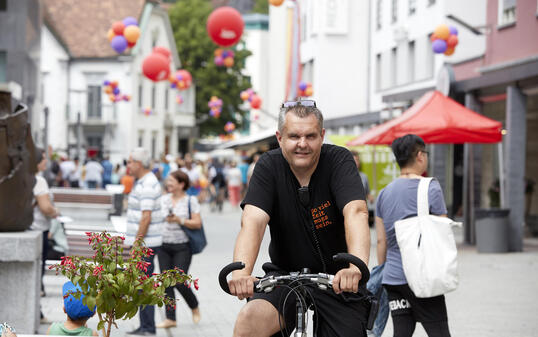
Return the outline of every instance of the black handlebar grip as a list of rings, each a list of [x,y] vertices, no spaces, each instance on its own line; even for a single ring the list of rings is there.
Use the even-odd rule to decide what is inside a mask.
[[[362,275],[362,277],[360,281],[359,282],[359,286],[367,285],[365,284],[369,281],[370,274],[369,270],[366,264],[359,258],[351,254],[347,253],[339,253],[333,256],[333,260],[337,262],[343,262],[350,263],[358,267]]]
[[[246,265],[242,262],[232,262],[223,268],[220,272],[218,277],[219,279],[219,283],[222,290],[229,294],[231,294],[229,288],[227,280],[227,275],[233,271],[243,269]]]

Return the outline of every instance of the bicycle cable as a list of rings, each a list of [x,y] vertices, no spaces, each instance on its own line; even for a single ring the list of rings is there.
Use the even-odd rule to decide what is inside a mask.
[[[282,287],[290,289],[290,290],[286,295],[283,302],[280,305],[280,310],[282,312],[282,316],[285,321],[284,313],[285,315],[285,306],[289,296],[293,292],[296,296],[303,310],[304,311],[308,311],[308,308],[306,304],[306,300],[304,299],[300,293],[294,289],[298,287],[290,287],[289,285],[283,284]],[[284,325],[284,329],[282,329],[282,325],[280,312],[279,313],[279,324],[281,335],[285,337],[285,335],[290,336],[291,332],[288,332],[288,327]],[[282,295],[283,297],[284,293],[282,293],[280,298],[280,302],[282,299]]]

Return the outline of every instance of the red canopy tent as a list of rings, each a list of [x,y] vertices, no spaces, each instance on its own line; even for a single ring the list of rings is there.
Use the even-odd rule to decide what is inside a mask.
[[[374,127],[346,144],[350,146],[354,146],[366,144],[391,144],[394,139],[409,134],[415,134],[419,136],[427,143],[450,144],[473,143],[499,143],[502,139],[502,124],[496,121],[479,114],[465,107],[437,91],[430,91],[423,96],[410,108],[400,116],[380,125]]]

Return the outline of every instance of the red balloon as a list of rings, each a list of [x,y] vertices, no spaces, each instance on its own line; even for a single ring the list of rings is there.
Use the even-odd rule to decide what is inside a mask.
[[[250,104],[251,102],[251,108],[255,109],[259,109],[260,108],[262,103],[262,99],[257,95],[253,95]]]
[[[115,35],[123,35],[123,32],[125,28],[125,26],[122,21],[117,21],[112,25],[112,29]]]
[[[239,12],[235,9],[229,6],[225,6],[214,10],[207,19],[207,30],[210,37],[216,44],[225,47],[231,46],[238,42],[242,34],[244,26],[244,22]]]
[[[458,43],[458,38],[457,36],[452,34],[452,35],[449,36],[447,40],[447,48],[454,48]]]
[[[182,80],[184,83],[184,87],[180,89],[186,89],[191,86],[192,82],[192,75],[188,71],[184,69],[181,69],[176,72],[176,76],[181,75],[182,79]]]
[[[171,52],[167,48],[159,46],[155,47],[154,46],[153,53],[157,53],[163,55],[166,59],[170,60],[171,58]]]
[[[168,78],[170,72],[169,65],[169,59],[158,53],[152,53],[144,59],[142,66],[143,74],[148,78],[153,81],[160,81]]]

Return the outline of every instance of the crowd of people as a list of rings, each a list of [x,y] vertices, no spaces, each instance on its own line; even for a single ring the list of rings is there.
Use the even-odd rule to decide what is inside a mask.
[[[249,177],[260,154],[256,153],[251,156],[239,156],[235,159],[210,158],[206,160],[195,160],[191,153],[175,156],[168,154],[162,156],[160,160],[151,160],[150,169],[159,181],[163,187],[170,173],[179,169],[185,172],[191,181],[187,194],[197,196],[199,203],[210,203],[213,211],[217,210],[222,211],[223,201],[228,200],[232,206],[237,208],[241,199],[245,195]],[[46,165],[39,175],[46,180],[49,187],[64,187],[94,189],[103,188],[110,184],[120,184],[124,186],[124,194],[130,194],[135,180],[129,170],[127,164],[127,159],[113,164],[108,156],[100,159],[95,156],[89,157],[83,163],[77,156],[70,158],[64,154],[52,153]]]
[[[297,101],[282,105],[277,134],[280,148],[253,157],[250,164],[246,158],[240,163],[215,159],[204,162],[194,160],[191,153],[177,159],[165,155],[160,162],[152,161],[147,150],[142,148],[133,149],[124,165],[114,165],[106,158],[101,162],[91,159],[80,167],[77,160],[60,159],[57,170],[50,169],[48,179],[53,186],[96,188],[114,182],[124,184],[128,195],[127,212],[126,244],[131,245],[138,236],[157,254],[146,257],[148,276],[153,273],[155,255],[162,270],[179,268],[188,273],[193,253],[191,231],[202,230],[200,203],[210,202],[213,210],[222,210],[222,201],[227,197],[232,207],[238,207],[240,202],[243,210],[240,230],[234,248],[234,261],[242,261],[246,268],[234,271],[228,284],[231,295],[249,300],[237,316],[233,336],[275,336],[295,328],[295,301],[300,300],[285,287],[279,287],[268,293],[254,293],[251,273],[267,226],[271,234],[270,258],[276,269],[266,270],[267,275],[281,275],[306,268],[312,271],[334,274],[331,293],[313,287],[308,301],[316,302],[316,329],[323,336],[366,336],[366,322],[371,320],[372,311],[368,291],[358,284],[363,275],[359,267],[332,261],[332,256],[340,252],[349,252],[367,265],[370,253],[370,239],[367,202],[372,202],[366,177],[360,174],[358,154],[338,146],[323,144],[323,117],[313,101]],[[444,295],[418,298],[408,284],[402,265],[402,257],[396,239],[395,222],[417,215],[417,189],[428,164],[428,154],[423,139],[414,135],[407,135],[393,141],[392,149],[402,174],[378,194],[375,213],[379,282],[388,300],[382,305],[385,318],[373,335],[379,336],[383,330],[389,309],[393,320],[394,336],[412,336],[417,322],[421,322],[429,336],[450,336]],[[43,231],[46,238],[50,219],[59,215],[48,193],[48,183],[42,176],[47,170],[46,158],[40,149],[37,182],[34,189],[36,214],[32,229]],[[157,329],[177,326],[175,309],[167,308],[165,321],[155,325],[154,306],[140,307],[140,326],[128,334],[154,336]],[[428,187],[429,214],[446,216],[447,211],[440,185],[435,181]],[[198,323],[201,319],[198,299],[190,289],[181,284],[176,287],[192,311],[193,322]],[[64,325],[53,325],[50,330],[58,334],[67,334],[66,329],[83,327],[89,311],[76,325],[66,308],[68,320]],[[82,334],[95,334],[90,329],[81,329]],[[174,298],[174,288],[168,288],[167,294]],[[282,306],[281,299],[290,297],[289,301]]]

